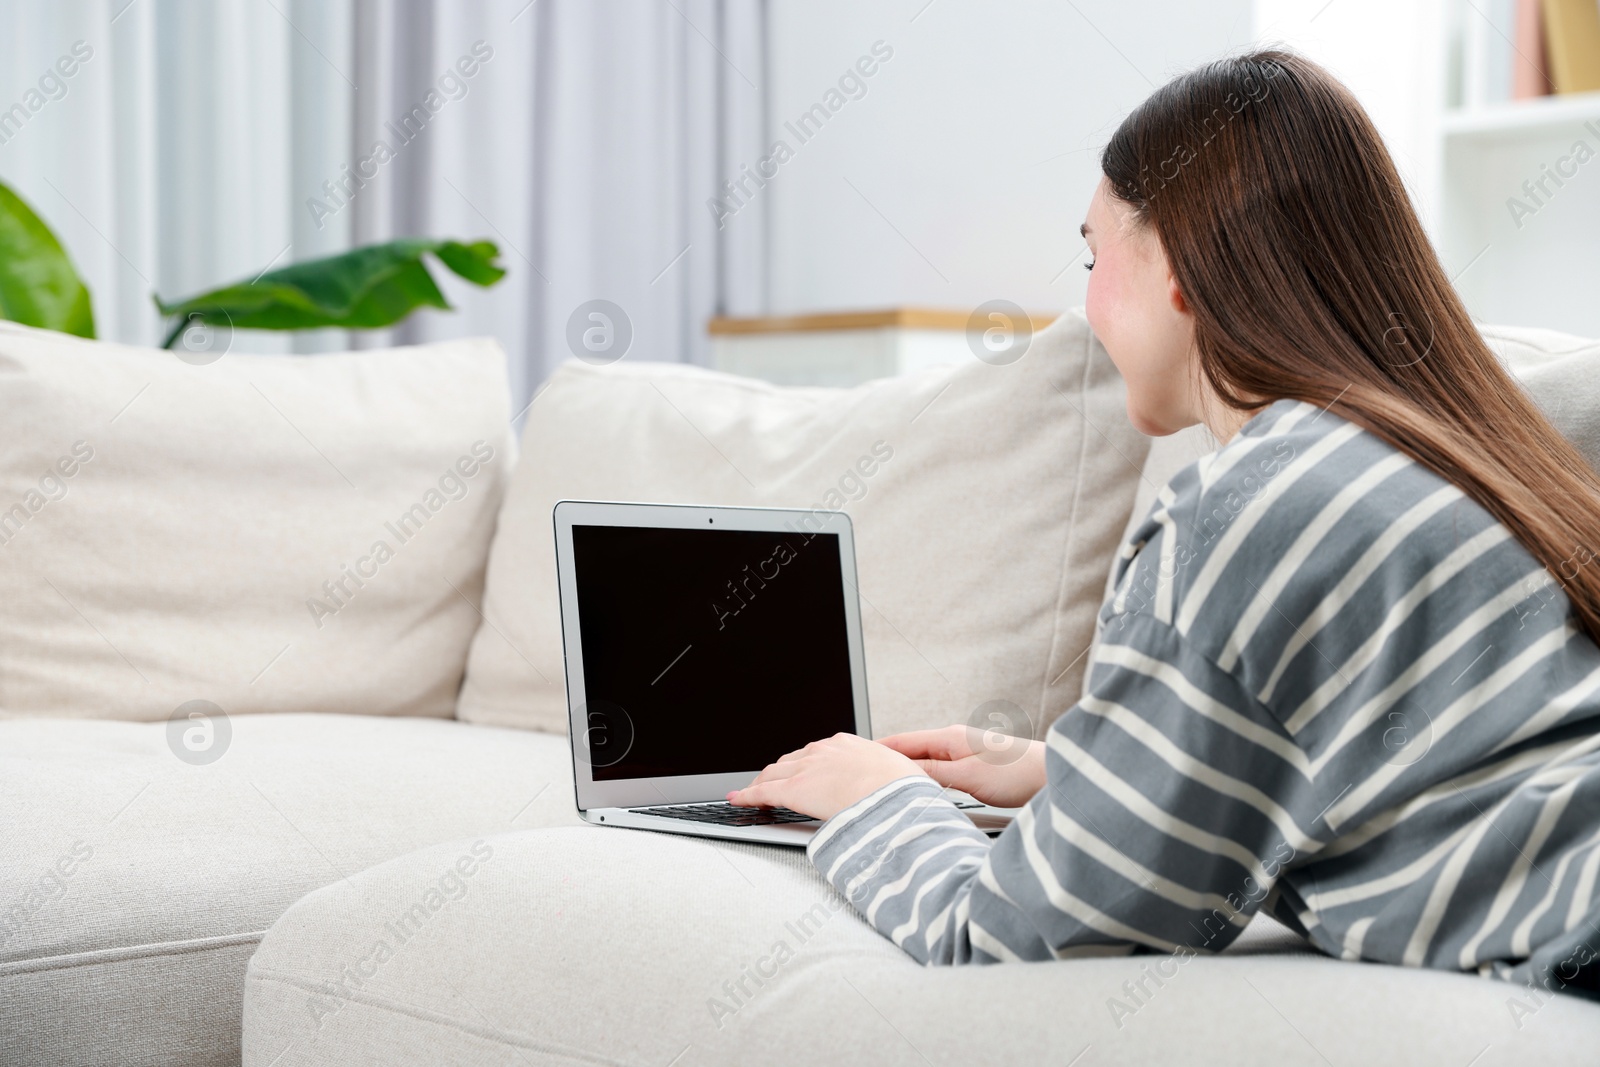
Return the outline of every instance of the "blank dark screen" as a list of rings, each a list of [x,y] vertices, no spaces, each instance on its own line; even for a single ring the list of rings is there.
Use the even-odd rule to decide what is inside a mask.
[[[816,739],[856,729],[838,534],[707,529],[577,526],[572,529],[585,694],[592,723],[603,722],[607,728],[589,730],[594,780],[753,771]]]

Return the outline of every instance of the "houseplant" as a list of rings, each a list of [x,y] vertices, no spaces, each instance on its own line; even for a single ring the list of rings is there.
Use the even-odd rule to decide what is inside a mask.
[[[174,320],[162,347],[172,348],[187,329],[196,328],[296,330],[326,327],[369,329],[393,325],[421,307],[451,308],[424,262],[428,254],[459,276],[479,286],[492,286],[506,273],[496,262],[499,251],[493,242],[408,238],[356,248],[342,254],[298,263],[168,303],[151,294],[162,315]],[[91,296],[59,240],[31,208],[7,186],[0,182],[0,318],[89,338],[96,337]]]

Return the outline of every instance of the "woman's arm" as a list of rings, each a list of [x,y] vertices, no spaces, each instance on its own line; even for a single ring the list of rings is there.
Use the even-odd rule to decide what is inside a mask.
[[[1214,952],[1228,945],[1264,901],[1280,871],[1319,847],[1313,831],[1321,808],[1303,755],[1273,716],[1227,673],[1188,647],[1173,628],[1147,615],[1129,615],[1106,631],[1092,670],[1090,695],[1051,726],[1044,754],[1046,783],[993,845],[945,798],[940,784],[918,773],[891,779],[831,817],[807,849],[818,870],[878,929],[923,963],[1031,960],[1130,952],[1137,946]]]

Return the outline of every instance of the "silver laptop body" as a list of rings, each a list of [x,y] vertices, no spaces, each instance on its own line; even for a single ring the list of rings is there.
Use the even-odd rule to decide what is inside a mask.
[[[552,509],[576,798],[579,814],[590,823],[804,847],[822,823],[782,809],[731,808],[724,799],[781,755],[840,731],[871,737],[852,527],[848,516],[837,511],[563,500]],[[992,835],[1001,831],[1013,813],[950,794],[976,824]]]

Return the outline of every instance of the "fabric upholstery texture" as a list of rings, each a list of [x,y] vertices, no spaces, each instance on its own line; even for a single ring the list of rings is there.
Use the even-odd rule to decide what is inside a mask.
[[[1479,328],[1488,344],[1524,386],[1551,423],[1576,446],[1594,468],[1600,471],[1600,339],[1588,339],[1547,329],[1484,325]]]
[[[1146,442],[1125,419],[1122,381],[1078,312],[1067,314],[1033,337],[1021,359],[1001,366],[974,359],[846,389],[787,388],[683,365],[626,363],[600,367],[574,361],[563,366],[533,403],[491,557],[483,610],[488,621],[475,639],[457,715],[467,721],[565,731],[567,723],[551,520],[552,505],[565,498],[844,509],[855,529],[871,717],[875,735],[965,721],[983,704],[1007,700],[1033,737],[1075,701],[1105,572],[1124,525]]]
[[[1600,1039],[1600,1005],[1565,996],[1546,999],[1519,1020],[1506,1009],[1514,988],[1488,979],[1343,962],[1295,951],[1293,935],[1264,919],[1223,956],[1182,958],[1163,955],[956,968],[921,968],[859,918],[796,851],[589,826],[487,836],[436,846],[328,886],[299,901],[269,932],[251,963],[244,998],[244,1067],[413,1063],[558,1064],[1065,1063],[1271,1065],[1330,1062],[1462,1067],[1489,1047],[1499,1063],[1588,1064]],[[474,868],[459,892],[428,904],[430,891],[466,857]]]
[[[245,965],[262,934],[292,902],[312,890],[414,849],[471,834],[577,823],[567,739],[424,718],[289,714],[236,718],[228,751],[211,765],[191,766],[173,756],[163,725],[49,719],[0,721],[0,1046],[0,1063],[8,1065],[227,1065],[239,1063],[240,998]]]
[[[204,366],[185,362],[171,352],[100,343],[0,322],[0,488],[0,716],[54,716],[152,721],[166,719],[182,704],[203,699],[231,714],[291,711],[451,716],[473,633],[488,546],[514,458],[504,354],[491,340],[303,357],[228,354]]]

